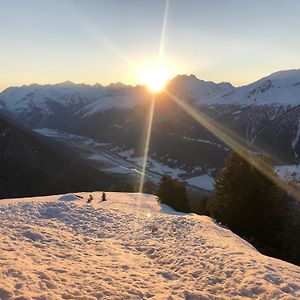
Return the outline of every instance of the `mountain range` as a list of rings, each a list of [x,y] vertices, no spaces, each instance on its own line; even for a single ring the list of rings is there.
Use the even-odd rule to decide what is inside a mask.
[[[197,111],[212,119],[222,128],[236,136],[249,148],[266,154],[275,165],[294,164],[298,162],[300,154],[300,69],[277,72],[243,87],[235,87],[229,83],[217,83],[201,80],[193,75],[179,75],[169,81],[166,87],[167,93],[157,94],[156,99],[150,149],[149,149],[150,159],[147,168],[150,179],[157,180],[156,174],[168,173],[175,177],[192,182],[203,179],[204,175],[213,177],[216,171],[224,165],[224,159],[228,154],[231,145],[227,145],[201,124],[196,121],[173,101],[169,94],[173,95]],[[139,170],[141,157],[145,147],[145,134],[148,124],[149,109],[152,97],[144,86],[129,86],[119,83],[107,86],[97,85],[76,84],[68,82],[52,85],[42,85],[34,84],[26,86],[8,88],[0,93],[0,115],[11,118],[15,122],[31,130],[36,130],[49,136],[50,129],[56,132],[55,138],[61,138],[63,132],[68,145],[74,146],[74,137],[77,137],[76,147],[81,142],[78,152],[89,151],[89,159],[93,153],[94,161],[97,153],[100,168],[120,174],[129,174]],[[90,139],[94,142],[83,149],[86,139]],[[124,171],[125,160],[130,166]]]

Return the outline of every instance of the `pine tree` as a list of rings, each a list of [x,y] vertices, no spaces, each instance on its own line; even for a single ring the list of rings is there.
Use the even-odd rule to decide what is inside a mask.
[[[176,194],[173,196],[174,202],[173,206],[175,210],[182,212],[187,212],[191,211],[189,209],[188,199],[186,191],[186,187],[184,183],[184,182],[175,181],[175,188],[174,192]]]
[[[106,194],[105,192],[102,192],[102,201],[107,201]]]
[[[159,184],[158,194],[159,200],[160,202],[168,205],[172,205],[172,199],[174,192],[174,185],[171,177],[166,175],[164,175],[161,177],[160,186]]]
[[[226,225],[236,233],[249,239],[253,239],[259,243],[273,247],[279,240],[286,211],[285,193],[269,178],[265,176],[252,165],[235,153],[231,153],[226,160],[225,167],[217,176],[215,182],[215,190],[213,195],[212,210],[212,214],[214,218]],[[276,176],[271,167],[268,167],[261,157],[255,157],[256,163],[266,170],[272,176]],[[244,155],[252,156],[249,152]]]
[[[209,196],[207,195],[203,195],[195,204],[194,202],[193,208],[193,212],[197,213],[197,214],[210,216],[210,206],[211,200]]]
[[[93,197],[90,193],[89,195],[89,199],[88,197],[87,203],[90,204],[92,202],[93,198]]]
[[[185,212],[189,212],[189,208],[187,195],[185,185],[184,183],[173,179],[169,176],[165,175],[163,175],[159,186],[158,193],[159,201],[170,206],[177,211]]]

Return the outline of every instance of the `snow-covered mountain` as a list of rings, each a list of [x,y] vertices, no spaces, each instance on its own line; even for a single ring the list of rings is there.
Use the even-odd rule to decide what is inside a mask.
[[[82,104],[86,104],[93,100],[98,98],[102,93],[102,87],[97,85],[95,86],[91,86],[83,84],[76,84],[67,81],[65,82],[53,85],[42,85],[34,84],[26,86],[16,87],[11,87],[5,90],[1,94],[1,100],[3,104],[8,110],[17,114],[25,112],[29,110],[33,107],[44,109],[43,113],[50,113],[48,106],[49,102],[54,102],[63,106],[69,106]]]
[[[300,152],[300,70],[289,70],[274,73],[248,85],[236,88],[229,83],[216,83],[197,79],[194,75],[178,75],[167,84],[167,90],[215,120],[222,127],[238,135],[247,147],[252,147],[268,154],[274,159],[274,164],[293,164],[299,160]],[[16,120],[31,128],[51,128],[91,138],[99,142],[115,144],[123,150],[133,150],[136,155],[140,155],[148,118],[150,95],[143,86],[128,86],[118,83],[104,87],[100,85],[91,86],[67,82],[62,84],[41,86],[35,85],[10,88],[0,94],[0,104],[6,112],[14,116]],[[158,162],[172,168],[183,169],[186,173],[196,177],[213,172],[222,166],[230,148],[180,109],[169,96],[163,93],[157,96],[151,140],[150,156]]]
[[[108,201],[100,202],[102,192],[94,192],[92,204],[87,204],[88,193],[70,194],[45,197],[0,200],[1,231],[0,240],[1,245],[0,260],[0,299],[186,299],[190,300],[199,299],[300,299],[300,267],[262,255],[252,246],[229,230],[219,226],[209,217],[190,214],[177,213],[167,206],[157,203],[155,196],[143,194],[106,193]]]
[[[237,88],[231,93],[224,95],[224,102],[230,103],[234,103],[242,105],[274,105],[287,107],[288,106],[296,106],[300,104],[300,69],[296,70],[279,71],[261,79],[251,84],[241,87]]]
[[[136,107],[134,106],[142,105],[148,102],[151,97],[144,87],[140,86],[134,87],[126,87],[114,84],[105,89],[101,97],[94,101],[84,106],[84,107],[75,113],[76,117],[83,118],[93,115],[97,113],[112,109],[112,108],[121,109],[128,109]]]
[[[195,75],[178,75],[169,82],[167,89],[176,95],[185,99],[192,99],[198,103],[203,104],[219,102],[223,95],[233,92],[236,89],[229,83],[215,83],[210,81],[206,81],[198,79]]]
[[[113,108],[132,108],[137,105],[143,105],[146,100],[150,97],[145,88],[141,86],[127,86],[120,83],[114,84],[104,87],[99,84],[92,86],[84,84],[76,84],[67,81],[63,83],[52,85],[42,85],[34,84],[26,86],[16,87],[9,88],[0,93],[0,106],[10,112],[25,123],[28,121],[30,126],[36,126],[39,121],[34,121],[36,113],[44,120],[52,116],[62,110],[65,115],[68,111],[68,114],[72,113],[79,117],[84,117]],[[300,70],[279,71],[248,85],[236,88],[229,83],[217,83],[201,80],[192,75],[179,75],[172,79],[167,86],[168,90],[183,99],[191,99],[200,105],[226,105],[230,104],[244,107],[250,105],[265,105],[289,107],[300,105]]]
[[[8,88],[0,94],[0,106],[11,113],[20,121],[24,124],[30,127],[44,126],[46,125],[63,122],[67,120],[73,115],[80,113],[84,115],[92,112],[98,109],[105,110],[114,107],[131,107],[135,105],[137,101],[134,91],[139,92],[144,89],[140,87],[133,87],[120,84],[112,84],[106,87],[97,84],[92,86],[84,84],[77,84],[68,81],[53,85],[42,85],[34,84],[25,86]]]

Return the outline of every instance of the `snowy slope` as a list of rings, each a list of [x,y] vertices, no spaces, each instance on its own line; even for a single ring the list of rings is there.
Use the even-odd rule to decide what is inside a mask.
[[[65,123],[74,118],[84,118],[95,113],[107,110],[113,108],[123,109],[124,108],[131,108],[139,104],[145,103],[150,96],[144,87],[138,86],[134,87],[124,85],[119,83],[110,85],[105,87],[98,84],[92,86],[85,84],[76,84],[67,81],[67,82],[51,85],[41,85],[35,84],[18,87],[10,87],[0,93],[0,109],[5,109],[13,115],[21,123],[31,128],[43,126],[57,126],[59,122]]]
[[[169,82],[167,89],[176,94],[187,99],[191,98],[199,102],[199,104],[219,102],[223,95],[233,92],[235,89],[231,84],[226,82],[224,83],[215,83],[210,81],[206,81],[198,79],[195,75],[178,75]]]
[[[144,104],[151,98],[150,96],[143,87],[126,87],[117,85],[117,86],[113,85],[114,89],[113,92],[109,92],[108,93],[106,89],[102,97],[86,105],[80,110],[75,114],[79,117],[84,118],[93,114],[114,108],[122,109],[125,108],[132,108],[138,105]]]
[[[249,297],[264,299],[296,299],[300,297],[300,268],[282,261],[261,255],[249,244],[228,230],[218,226],[208,217],[176,213],[166,206],[158,204],[154,196],[135,194],[107,193],[108,202],[99,202],[102,193],[95,192],[93,205],[86,205],[87,193],[79,193],[85,199],[79,199],[72,194],[35,198],[4,200],[0,201],[1,228],[0,241],[0,299],[169,299],[236,299]]]
[[[274,104],[286,106],[290,105],[293,106],[300,104],[300,69],[294,70],[279,71],[248,85],[236,88],[229,83],[221,83],[217,84],[213,82],[209,82],[200,80],[193,75],[188,76],[184,75],[175,77],[170,84],[170,89],[178,95],[194,99],[199,104],[205,104],[209,105],[218,104],[235,104],[244,106],[251,105],[269,105]]]
[[[43,113],[50,113],[49,103],[53,102],[65,106],[85,104],[100,97],[102,93],[102,87],[97,85],[93,86],[82,84],[75,84],[71,82],[65,82],[60,84],[50,85],[42,85],[34,84],[26,86],[16,87],[11,87],[0,93],[0,99],[4,106],[11,112],[17,114],[29,111],[33,108],[40,108]]]
[[[274,170],[282,179],[289,180],[293,179],[300,184],[300,166],[298,165],[283,165],[281,166],[275,166]]]
[[[214,179],[211,175],[207,174],[203,174],[203,175],[198,176],[187,179],[187,183],[190,185],[192,185],[206,190],[211,191],[214,189]]]
[[[275,104],[285,106],[295,106],[300,104],[300,69],[294,70],[281,71],[274,73],[255,82],[246,86],[237,88],[233,93],[224,96],[224,102],[236,103],[244,105],[248,105],[252,104],[259,105],[268,105]]]

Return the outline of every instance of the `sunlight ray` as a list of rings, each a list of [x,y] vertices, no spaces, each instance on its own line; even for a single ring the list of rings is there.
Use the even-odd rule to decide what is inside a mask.
[[[170,0],[166,0],[164,14],[163,20],[162,31],[161,35],[159,51],[158,58],[158,64],[160,65],[162,61],[163,57],[165,43],[165,39],[167,23],[168,18],[169,6]]]
[[[300,200],[300,193],[299,189],[286,183],[285,181],[276,176],[268,164],[264,162],[258,162],[256,155],[249,155],[250,153],[247,149],[245,142],[236,134],[235,134],[228,129],[221,125],[213,119],[208,116],[177,97],[168,91],[165,90],[165,93],[175,101],[179,106],[199,123],[207,129],[213,134],[244,159],[252,165],[257,169],[265,176],[271,180],[281,188],[298,200]]]
[[[130,67],[137,72],[138,68],[138,66],[123,53],[117,45],[102,32],[101,32],[98,27],[97,30],[92,26],[90,21],[86,18],[86,16],[81,13],[74,3],[69,2],[70,7],[73,11],[73,13],[77,15],[76,19],[86,31],[89,34],[97,41],[99,42],[106,47],[106,49],[110,50],[115,56],[119,58]]]
[[[150,106],[148,118],[148,123],[146,134],[144,152],[142,168],[141,176],[140,177],[139,188],[138,190],[140,195],[142,196],[146,174],[147,163],[148,161],[149,150],[151,139],[151,135],[153,123],[153,118],[155,105],[156,93],[154,92],[153,91]],[[164,44],[165,34],[166,30],[167,18],[169,6],[169,0],[166,0],[162,29],[158,56],[158,65],[161,64],[163,58]],[[134,232],[137,232],[138,221],[138,217],[140,212],[139,206],[140,207],[142,201],[141,197],[138,197],[137,202],[136,214],[134,224]]]
[[[152,127],[153,123],[153,119],[155,104],[155,99],[156,95],[157,94],[153,93],[150,105],[148,118],[147,123],[148,125],[146,131],[146,135],[144,151],[142,169],[140,179],[138,193],[139,191],[139,197],[137,197],[136,211],[135,218],[135,222],[133,223],[134,227],[134,232],[137,232],[138,223],[138,219],[140,214],[140,206],[143,200],[143,195],[142,195],[144,187],[144,185],[146,174],[146,170],[148,159],[149,149],[151,138]]]
[[[155,105],[155,101],[156,95],[157,94],[153,93],[150,105],[148,120],[148,127],[147,127],[145,143],[143,161],[142,170],[140,180],[139,189],[139,193],[142,193],[143,191],[144,183],[146,174],[146,169],[147,165],[149,148],[151,139],[151,135],[153,122],[153,117]]]
[[[146,140],[144,152],[143,164],[142,169],[142,173],[140,178],[139,189],[139,193],[143,192],[144,183],[146,174],[146,169],[147,165],[149,148],[151,139],[151,135],[153,119],[154,108],[155,104],[155,100],[156,96],[154,91],[151,102],[150,107],[148,122],[148,126],[146,134]],[[166,0],[165,5],[163,21],[162,28],[160,43],[159,48],[158,59],[158,63],[162,63],[161,62],[163,58],[164,44],[168,13],[169,7],[169,0]]]

